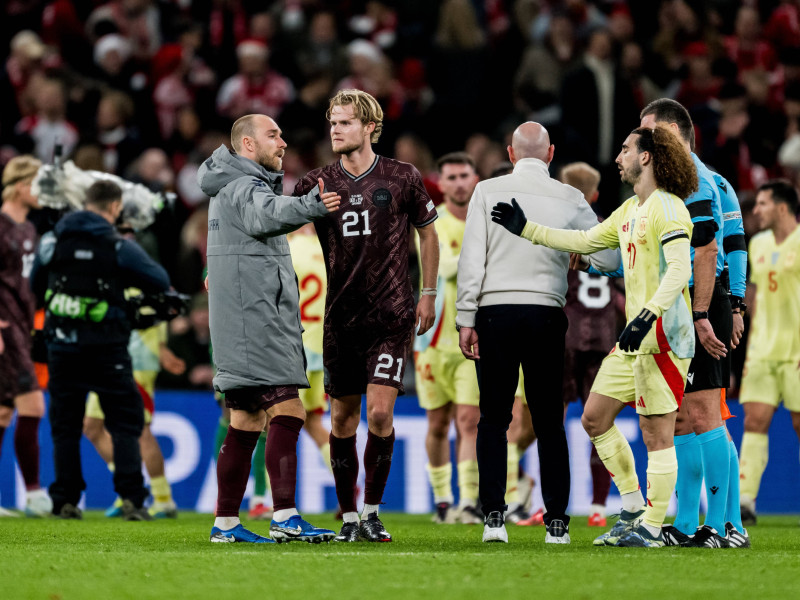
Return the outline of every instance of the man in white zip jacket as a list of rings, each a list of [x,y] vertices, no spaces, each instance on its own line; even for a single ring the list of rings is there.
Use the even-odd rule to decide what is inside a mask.
[[[567,318],[564,312],[569,254],[530,244],[518,237],[508,236],[502,228],[490,226],[492,206],[515,198],[530,219],[553,228],[587,230],[599,221],[580,191],[551,178],[547,168],[555,153],[546,128],[535,122],[525,122],[516,129],[507,152],[515,170],[510,174],[484,181],[476,186],[469,208],[458,270],[456,325],[463,354],[476,362],[481,393],[477,446],[481,503],[486,517],[483,541],[508,541],[503,519],[506,475],[507,430],[510,423],[520,364],[524,373],[528,404],[539,441],[542,493],[546,511],[544,516],[547,543],[569,543],[567,507],[570,490],[569,454],[563,422],[562,390],[563,362]],[[617,270],[621,258],[617,250],[604,250],[590,257],[590,262],[600,271]]]

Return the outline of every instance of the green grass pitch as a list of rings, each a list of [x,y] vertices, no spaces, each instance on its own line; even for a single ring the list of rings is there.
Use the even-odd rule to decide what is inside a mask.
[[[90,511],[82,521],[7,519],[0,520],[0,562],[3,566],[0,595],[3,600],[179,599],[188,598],[231,599],[351,599],[380,600],[420,598],[502,600],[509,598],[610,599],[634,598],[646,600],[726,599],[783,600],[800,597],[800,528],[796,517],[759,517],[759,524],[750,529],[753,549],[741,550],[594,548],[590,541],[603,530],[586,527],[584,516],[572,519],[570,546],[544,545],[544,527],[509,527],[510,544],[482,544],[480,526],[433,525],[428,517],[387,513],[381,516],[396,540],[389,544],[312,545],[299,542],[279,545],[211,544],[207,540],[214,517],[183,512],[177,520],[147,523],[112,520]],[[329,514],[309,519],[316,525],[339,529]],[[267,522],[244,522],[257,532],[267,535]]]

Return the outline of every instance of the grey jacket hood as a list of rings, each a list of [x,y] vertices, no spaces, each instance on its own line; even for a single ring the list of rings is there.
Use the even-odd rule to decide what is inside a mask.
[[[266,182],[273,191],[278,195],[282,194],[283,178],[283,171],[273,172],[266,169],[252,160],[241,156],[228,149],[225,145],[221,145],[212,154],[199,168],[197,176],[197,181],[203,193],[210,197],[216,196],[220,190],[233,181],[242,177],[251,176]]]

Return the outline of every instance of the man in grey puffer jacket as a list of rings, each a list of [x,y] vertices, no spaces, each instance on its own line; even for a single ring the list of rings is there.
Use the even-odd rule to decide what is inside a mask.
[[[231,410],[231,423],[217,462],[218,496],[215,522],[210,541],[263,543],[297,540],[316,542],[332,540],[335,532],[313,527],[297,513],[295,499],[298,436],[306,416],[297,389],[308,386],[301,333],[298,287],[285,234],[338,209],[340,197],[335,193],[324,193],[322,180],[309,194],[300,197],[282,196],[282,159],[286,145],[274,120],[264,115],[247,115],[234,122],[231,134],[232,151],[221,145],[200,167],[197,178],[202,191],[210,196],[207,257],[211,338],[217,370],[213,386],[225,395],[225,403]],[[272,486],[275,513],[269,530],[273,540],[244,529],[238,516],[250,470],[251,456],[268,417],[271,425],[266,448],[266,466]]]

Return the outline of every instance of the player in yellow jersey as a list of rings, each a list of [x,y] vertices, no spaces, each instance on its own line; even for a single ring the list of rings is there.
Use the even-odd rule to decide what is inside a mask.
[[[800,438],[800,305],[800,228],[797,223],[798,197],[796,190],[789,181],[772,180],[759,187],[753,212],[763,231],[752,238],[749,249],[751,281],[756,287],[754,310],[740,397],[745,413],[744,432],[740,455],[740,496],[742,523],[756,524],[755,503],[763,473],[768,462],[768,431],[774,414],[780,402],[790,411],[794,429]]]
[[[157,518],[177,518],[177,508],[173,499],[170,485],[165,475],[163,454],[150,426],[153,418],[155,390],[155,381],[161,367],[174,374],[181,374],[185,368],[185,363],[174,355],[166,346],[167,330],[167,323],[163,322],[144,330],[132,330],[128,348],[132,361],[134,379],[144,402],[145,416],[145,424],[140,440],[141,455],[150,479],[151,492],[154,500],[149,510],[150,515]],[[104,426],[105,416],[101,408],[98,395],[91,391],[87,399],[84,421],[84,433],[94,446],[98,453],[112,471],[114,470],[112,438]],[[107,517],[122,516],[122,501],[119,497],[106,512]]]
[[[611,530],[595,540],[595,544],[631,547],[663,547],[662,525],[677,476],[677,464],[673,436],[677,410],[683,396],[689,364],[694,353],[694,339],[688,283],[691,272],[689,245],[693,223],[683,201],[698,187],[697,171],[675,135],[662,125],[653,129],[637,128],[627,137],[616,160],[623,181],[633,185],[635,194],[603,222],[587,231],[557,230],[528,221],[514,199],[494,206],[492,220],[525,239],[557,250],[584,254],[615,247],[621,248],[626,295],[627,325],[615,347],[603,362],[585,406],[582,422],[621,495],[623,507],[620,519]],[[630,446],[613,422],[626,403],[634,403],[648,453],[646,505],[641,493]]]
[[[460,351],[457,332],[452,326],[456,313],[456,276],[469,202],[478,179],[473,158],[463,151],[443,155],[438,161],[439,187],[445,202],[438,208],[437,231],[439,235],[440,253],[436,303],[436,321],[429,332],[415,340],[415,370],[417,391],[421,408],[426,409],[428,425],[426,445],[429,461],[426,467],[436,506],[435,522],[477,524],[483,523],[483,516],[477,508],[478,488],[478,467],[476,455],[477,424],[480,417],[478,382],[474,365]],[[458,511],[453,508],[454,499],[451,485],[452,473],[449,438],[450,425],[454,420],[458,435],[457,460],[459,495]]]
[[[326,466],[330,469],[330,455],[329,432],[322,424],[321,417],[327,409],[328,404],[324,388],[324,372],[322,358],[323,325],[325,305],[325,293],[327,282],[325,262],[319,242],[316,236],[313,224],[307,224],[288,236],[293,264],[297,276],[299,288],[301,322],[305,331],[302,336],[307,363],[306,370],[310,387],[299,391],[300,398],[307,415],[303,428],[314,441],[319,449]]]

